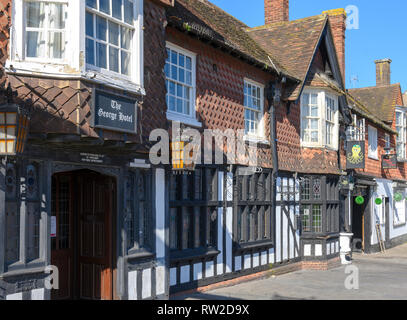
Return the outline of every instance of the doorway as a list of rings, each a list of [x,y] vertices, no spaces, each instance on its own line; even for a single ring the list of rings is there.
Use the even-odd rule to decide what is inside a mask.
[[[92,300],[113,300],[113,272],[116,268],[115,264],[113,240],[115,236],[116,188],[116,184],[113,178],[88,170],[82,170],[74,172],[55,174],[52,179],[51,255],[51,263],[59,269],[59,289],[51,292],[52,299],[59,300],[77,299]]]
[[[360,252],[365,251],[365,236],[364,238],[365,230],[365,212],[367,204],[366,196],[365,201],[362,205],[356,204],[356,197],[353,197],[353,204],[352,213],[353,211],[352,219],[352,223],[353,243],[353,251]]]

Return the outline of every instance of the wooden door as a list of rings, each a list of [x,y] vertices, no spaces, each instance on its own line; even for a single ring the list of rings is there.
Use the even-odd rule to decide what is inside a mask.
[[[78,177],[78,185],[80,192],[80,196],[78,212],[79,217],[78,226],[79,233],[78,272],[78,279],[79,297],[82,299],[99,300],[111,300],[113,297],[113,282],[112,249],[112,218],[113,196],[114,189],[112,180],[106,177],[94,174],[83,174]]]
[[[59,300],[64,300],[73,298],[74,262],[73,237],[74,232],[73,227],[73,180],[71,174],[61,174],[53,176],[52,181],[52,218],[56,223],[56,231],[55,235],[51,237],[51,245],[52,249],[51,260],[52,264],[58,268],[59,274],[59,289],[51,292],[52,299]]]

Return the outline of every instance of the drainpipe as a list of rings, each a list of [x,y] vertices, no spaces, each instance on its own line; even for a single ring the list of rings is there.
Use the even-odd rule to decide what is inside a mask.
[[[270,137],[271,148],[272,156],[272,164],[273,168],[272,175],[271,191],[272,199],[273,221],[276,215],[276,200],[277,194],[276,181],[278,177],[279,168],[278,163],[277,143],[276,126],[276,110],[275,106],[280,102],[281,94],[281,89],[276,85],[281,81],[275,82],[270,81],[267,87],[266,91],[266,95],[269,107],[268,113],[269,117]]]

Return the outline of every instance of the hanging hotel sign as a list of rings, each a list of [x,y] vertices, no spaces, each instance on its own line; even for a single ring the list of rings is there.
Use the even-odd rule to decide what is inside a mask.
[[[347,164],[347,169],[361,169],[365,168],[365,142],[363,141],[348,141],[347,144],[347,150],[346,154]]]
[[[137,121],[137,101],[129,98],[115,95],[98,90],[94,90],[93,99],[93,127],[106,129],[116,131],[132,133],[136,133],[137,129],[136,125]]]
[[[387,154],[382,156],[382,168],[385,169],[396,169],[398,168],[397,163],[397,154]]]

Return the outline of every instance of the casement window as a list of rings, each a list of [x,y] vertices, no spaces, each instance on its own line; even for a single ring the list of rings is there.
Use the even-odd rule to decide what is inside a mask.
[[[328,147],[334,149],[338,148],[339,125],[338,102],[338,98],[323,91],[305,90],[301,99],[301,141],[303,146],[308,147]]]
[[[399,201],[394,200],[393,211],[393,224],[395,227],[405,225],[406,223],[407,208],[406,203],[407,205],[407,199],[406,201],[407,194],[404,189],[394,189],[394,193],[395,195],[398,193],[402,195],[402,199],[403,200]]]
[[[143,69],[143,1],[138,0],[13,0],[13,7],[12,28],[10,57],[5,66],[21,73],[39,72],[45,73],[49,78],[64,75],[89,77],[113,86],[125,87],[132,91],[142,91],[144,74]]]
[[[402,160],[406,159],[406,154],[407,132],[407,117],[405,112],[403,111],[396,110],[396,129],[398,134],[397,139],[397,155],[398,159]]]
[[[371,126],[368,126],[368,154],[369,158],[373,159],[378,160],[378,133],[377,129]]]
[[[90,69],[95,67],[129,76],[131,75],[132,65],[132,47],[133,35],[135,31],[133,11],[133,0],[86,0],[86,62]]]
[[[126,218],[125,218],[127,229],[127,246],[130,253],[143,249],[151,251],[153,249],[152,242],[152,225],[151,221],[152,213],[152,194],[153,196],[152,176],[153,172],[150,170],[138,169],[130,171],[126,179]]]
[[[264,86],[256,83],[250,80],[244,79],[244,96],[245,118],[245,135],[249,137],[258,138],[264,138],[265,135],[264,130],[263,116],[264,116],[263,110],[264,108]]]
[[[366,125],[365,119],[363,118],[358,118],[357,115],[353,115],[353,120],[352,125],[348,127],[347,134],[347,140],[350,141],[365,141]]]
[[[301,179],[300,191],[302,230],[303,233],[320,233],[339,232],[339,194],[338,179],[334,178],[315,176],[308,176]]]
[[[237,191],[235,203],[235,211],[237,219],[235,234],[236,242],[243,244],[272,241],[272,209],[271,188],[272,172],[263,168],[263,172],[245,176],[237,175],[236,184],[235,188]]]
[[[25,38],[26,58],[50,59],[61,60],[65,58],[66,38],[66,28],[65,28],[67,17],[67,2],[33,1],[24,1],[25,9]]]
[[[170,178],[170,228],[169,232],[170,236],[170,248],[173,252],[177,252],[182,255],[183,251],[191,252],[195,250],[204,252],[208,250],[217,248],[218,207],[222,207],[222,201],[219,201],[218,183],[219,173],[219,169],[212,167],[196,168],[192,175],[182,175],[172,174]],[[178,256],[175,253],[173,257]]]
[[[169,43],[167,43],[167,57],[165,66],[166,84],[167,93],[166,97],[167,107],[168,108],[167,115],[168,119],[171,120],[183,122],[197,125],[195,117],[195,106],[196,84],[196,54],[193,53]]]

